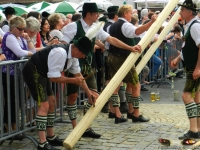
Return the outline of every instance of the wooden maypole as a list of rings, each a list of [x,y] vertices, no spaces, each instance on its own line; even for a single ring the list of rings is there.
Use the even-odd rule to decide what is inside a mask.
[[[139,57],[141,55],[138,53],[131,53],[127,58],[123,65],[121,67],[106,87],[102,92],[98,98],[95,104],[95,107],[91,107],[83,117],[77,125],[68,136],[65,140],[63,144],[65,148],[71,149],[76,143],[77,142],[88,127],[96,117],[99,113],[107,101],[118,86]],[[145,49],[159,29],[168,16],[175,7],[178,4],[179,0],[170,0],[166,6],[158,17],[156,21],[154,22],[145,35],[138,44],[139,46],[140,44],[142,48],[142,52]]]

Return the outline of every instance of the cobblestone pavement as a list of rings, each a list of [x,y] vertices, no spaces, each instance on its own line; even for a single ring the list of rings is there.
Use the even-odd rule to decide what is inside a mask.
[[[144,116],[150,118],[150,122],[146,123],[132,123],[131,119],[128,122],[119,124],[114,124],[114,119],[108,119],[107,113],[100,113],[97,117],[92,124],[92,128],[103,136],[100,139],[82,138],[77,142],[73,149],[74,150],[87,150],[85,149],[100,150],[152,150],[170,148],[162,146],[158,143],[158,138],[169,138],[173,140],[177,140],[179,136],[183,134],[188,128],[188,120],[185,112],[184,105],[180,104],[158,104],[154,103],[152,104],[141,104],[141,111]],[[21,141],[15,141],[10,145],[8,145],[9,141],[5,141],[1,147],[0,146],[0,150],[30,150],[35,149],[33,144],[30,140],[25,138]],[[55,132],[61,139],[65,139],[69,133],[72,129],[71,124],[63,123],[55,123]],[[36,130],[33,132],[26,133],[33,136],[37,138],[37,134]],[[82,109],[78,114],[78,118],[82,117]],[[64,146],[59,149],[65,150]],[[65,113],[65,117],[68,118],[66,114]]]
[[[187,149],[187,147],[183,147],[178,139],[178,137],[188,130],[189,124],[186,114],[184,105],[182,100],[178,101],[173,101],[172,94],[173,91],[169,88],[169,85],[162,85],[162,88],[151,88],[149,84],[147,87],[149,91],[140,93],[144,99],[141,103],[140,110],[143,116],[150,118],[150,122],[146,123],[132,123],[132,120],[128,120],[128,122],[117,124],[114,123],[114,119],[108,119],[108,114],[104,113],[100,113],[97,118],[93,121],[92,126],[93,130],[103,135],[100,139],[85,138],[81,138],[76,144],[72,150],[89,150],[87,149],[96,150],[150,150],[173,149]],[[36,149],[33,143],[28,139],[26,138],[20,141],[14,141],[10,146],[8,139],[0,146],[0,150],[31,150]],[[55,134],[59,136],[61,139],[65,139],[72,130],[71,124],[67,123],[55,123]],[[149,99],[150,92],[155,90],[159,90],[161,94],[161,100],[151,103]],[[159,138],[168,138],[178,143],[170,147],[162,146],[158,141]],[[178,79],[174,82],[176,82],[175,88],[181,90],[183,87],[184,79]],[[38,139],[36,130],[33,132],[27,132],[27,135],[31,135]],[[82,116],[82,110],[78,110],[78,121]],[[65,120],[68,120],[68,117],[65,111]],[[62,150],[67,150],[63,147],[56,147]]]

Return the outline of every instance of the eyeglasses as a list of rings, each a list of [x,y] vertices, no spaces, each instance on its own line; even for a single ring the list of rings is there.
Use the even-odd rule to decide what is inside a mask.
[[[26,28],[22,28],[16,27],[19,31],[24,31],[25,29]]]

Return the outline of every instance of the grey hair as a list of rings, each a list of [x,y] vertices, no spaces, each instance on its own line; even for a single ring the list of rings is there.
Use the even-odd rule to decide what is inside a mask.
[[[61,13],[59,13],[60,16],[64,23],[65,21],[66,23],[66,19],[67,20],[65,15]]]
[[[39,32],[40,31],[40,27],[41,25],[39,21],[35,18],[31,16],[32,17],[27,18],[26,21],[26,29],[28,29],[34,32]]]
[[[14,16],[10,19],[9,24],[10,28],[21,26],[22,26],[26,27],[26,23],[24,19],[25,18],[23,18],[19,16]]]
[[[148,15],[148,9],[142,9],[141,14],[141,18],[143,18],[143,17]]]

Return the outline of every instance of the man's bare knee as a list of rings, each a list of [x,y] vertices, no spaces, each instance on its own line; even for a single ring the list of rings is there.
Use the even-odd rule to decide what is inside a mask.
[[[72,105],[76,102],[78,95],[78,93],[75,93],[68,95],[68,100],[67,104]]]

